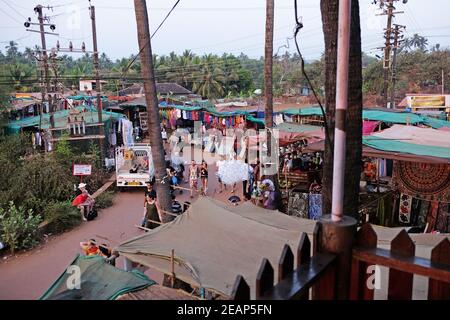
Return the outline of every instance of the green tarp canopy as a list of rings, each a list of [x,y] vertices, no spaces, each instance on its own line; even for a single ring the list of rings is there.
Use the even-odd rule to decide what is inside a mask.
[[[284,122],[276,126],[275,129],[277,129],[281,131],[294,133],[307,132],[317,131],[322,129],[322,127],[320,126],[309,125],[305,124],[301,124],[288,122]]]
[[[126,293],[141,290],[156,283],[141,272],[135,270],[128,272],[117,268],[107,263],[104,258],[97,256],[82,256],[78,255],[75,259],[61,275],[43,295],[38,299],[43,300],[113,300]],[[73,265],[80,268],[80,289],[69,289],[66,283],[72,283],[72,278],[75,273],[70,269]]]
[[[22,118],[24,119],[9,122],[7,129],[9,133],[19,133],[21,128],[34,127],[38,127],[40,122],[40,116],[33,116],[35,117]],[[98,122],[98,116],[97,109],[92,106],[79,106],[74,109],[80,111],[85,110],[87,111],[82,113],[82,114],[87,124],[96,123]],[[65,127],[67,124],[67,119],[70,113],[70,110],[61,110],[54,113],[55,127]],[[102,111],[102,121],[105,123],[112,119],[117,120],[124,117],[124,115],[117,113],[105,111]],[[41,128],[46,129],[50,128],[50,114],[42,114],[42,119]]]
[[[392,112],[377,110],[363,110],[363,120],[381,121],[386,123],[405,124],[409,123],[410,124],[414,124],[423,123],[425,119],[419,115],[413,113],[407,112]]]
[[[262,125],[265,125],[265,120],[262,118],[257,118],[249,114],[246,116],[246,120]]]
[[[65,97],[68,99],[75,100],[92,99],[92,100],[97,98],[95,97],[97,96],[81,95],[74,95],[76,96],[71,96]],[[102,100],[107,100],[107,97],[105,96],[101,96]]]
[[[418,155],[423,156],[430,156],[435,157],[446,158],[450,159],[450,148],[428,145],[422,145],[388,139],[384,139],[374,136],[364,136],[363,139],[363,144],[372,148],[385,151],[401,153]]]
[[[316,106],[312,106],[314,107],[297,108],[293,108],[282,111],[284,114],[292,116],[292,115],[305,116],[310,116],[312,115],[321,116],[323,115],[320,107]]]
[[[424,117],[424,123],[429,126],[435,129],[439,129],[443,127],[449,127],[450,129],[450,121],[443,120],[430,117]]]

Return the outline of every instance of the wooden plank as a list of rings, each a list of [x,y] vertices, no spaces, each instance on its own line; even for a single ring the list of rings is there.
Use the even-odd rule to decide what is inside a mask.
[[[100,188],[92,195],[92,198],[96,199],[95,198],[97,197],[109,188],[115,182],[116,178],[116,174],[113,174],[111,178]]]
[[[64,140],[71,141],[85,140],[98,139],[105,139],[105,136],[103,135],[84,135],[82,136],[71,136],[67,137],[57,138],[50,139],[52,142]]]
[[[429,279],[428,298],[430,300],[450,300],[450,281],[445,282],[437,280]],[[431,255],[431,263],[437,263],[449,266],[450,264],[450,242],[446,237],[432,250]]]
[[[282,253],[279,260],[278,269],[278,282],[279,282],[285,278],[286,278],[288,274],[293,272],[294,268],[294,256],[290,247],[288,244],[285,244],[283,248]]]
[[[409,257],[392,253],[389,250],[377,248],[371,249],[365,249],[357,248],[353,250],[353,257],[358,260],[366,262],[369,264],[374,264],[384,266],[389,268],[403,271],[431,278],[435,280],[439,280],[450,284],[450,266],[448,265],[432,262],[428,259],[417,257]]]
[[[388,296],[388,300],[412,300],[413,280],[413,274],[409,272],[393,269],[389,269]],[[407,257],[415,257],[415,245],[414,243],[404,228],[391,242],[391,253],[401,255]]]
[[[374,290],[369,288],[367,285],[370,275],[367,271],[370,264],[363,261],[356,259],[353,255],[351,264],[350,287],[350,294],[349,296],[350,300],[373,300],[374,296]],[[365,248],[369,248],[376,249],[377,243],[377,236],[371,224],[366,223],[357,231],[356,235],[355,244],[360,247]]]
[[[274,270],[270,263],[268,259],[264,258],[261,264],[257,275],[256,284],[256,297],[264,296],[265,291],[266,293],[269,289],[273,288],[274,280]]]
[[[313,294],[312,300],[334,300],[336,297],[336,265],[335,261],[329,264],[329,265],[313,286],[312,294]]]
[[[236,278],[231,294],[231,300],[250,300],[250,288],[244,278],[240,275],[239,274]]]
[[[284,279],[275,286],[270,289],[263,295],[255,297],[258,300],[286,300],[303,298],[308,295],[309,290],[314,284],[320,276],[324,274],[329,265],[335,261],[335,256],[327,253],[319,253],[311,258],[309,262],[304,264],[298,269],[291,273]]]

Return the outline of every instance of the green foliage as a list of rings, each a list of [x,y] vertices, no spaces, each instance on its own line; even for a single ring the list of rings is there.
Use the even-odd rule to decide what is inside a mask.
[[[61,140],[56,144],[55,153],[56,158],[61,161],[65,163],[69,161],[73,157],[73,153],[69,142],[67,138],[68,138],[68,134],[64,134],[66,135],[63,135]]]
[[[113,204],[114,196],[114,192],[110,191],[106,191],[101,194],[94,200],[96,201],[95,204],[96,208],[101,209],[107,208],[112,206]]]
[[[48,204],[44,211],[44,216],[45,220],[49,223],[47,231],[51,233],[60,233],[64,231],[68,230],[80,224],[81,220],[80,212],[77,208],[72,206],[70,202],[56,202]]]
[[[34,215],[32,210],[25,210],[24,207],[16,207],[12,201],[6,209],[0,208],[0,237],[3,242],[10,247],[11,252],[14,254],[16,250],[32,248],[39,243],[38,238],[38,227],[41,221],[41,217]]]

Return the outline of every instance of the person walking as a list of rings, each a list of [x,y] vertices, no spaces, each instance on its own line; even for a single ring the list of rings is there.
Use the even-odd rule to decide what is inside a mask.
[[[200,170],[200,175],[202,187],[202,195],[206,196],[207,189],[208,183],[208,166],[205,160],[202,160],[202,162]]]
[[[150,195],[146,197],[145,212],[144,218],[143,221],[143,226],[148,229],[153,229],[159,226],[160,224],[156,222],[161,222],[159,211],[160,211],[158,202],[156,201],[156,197],[152,195]]]
[[[198,167],[195,161],[196,160],[192,160],[189,169],[189,178],[190,194],[190,198],[193,198],[193,194],[194,190],[197,191],[198,175],[199,172]]]

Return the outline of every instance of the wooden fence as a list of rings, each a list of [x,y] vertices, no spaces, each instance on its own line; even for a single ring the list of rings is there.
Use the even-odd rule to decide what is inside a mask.
[[[450,241],[446,238],[433,248],[430,259],[415,257],[415,244],[404,229],[392,240],[390,250],[377,248],[377,235],[370,224],[364,224],[356,234],[351,257],[350,280],[348,296],[350,300],[372,300],[374,296],[374,286],[368,285],[374,278],[375,265],[389,268],[388,300],[412,299],[413,285],[413,274],[429,277],[428,299],[450,299]],[[280,255],[278,263],[278,274],[274,275],[274,269],[269,260],[264,258],[261,264],[256,278],[255,295],[256,300],[288,300],[292,299],[309,300],[328,300],[337,298],[337,277],[341,276],[338,262],[339,256],[319,249],[318,244],[320,228],[316,228],[313,238],[313,252],[311,256],[311,243],[307,235],[303,233],[296,249],[296,260],[289,245],[285,245]],[[249,286],[243,277],[239,275],[236,279],[231,296],[232,300],[249,300],[251,296]],[[277,283],[273,284],[276,276]]]

